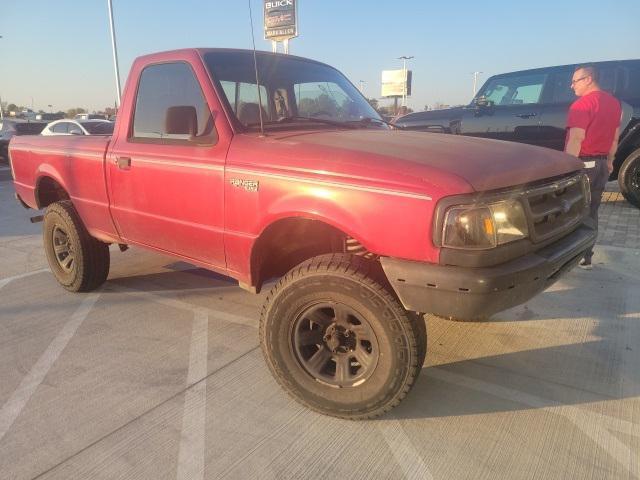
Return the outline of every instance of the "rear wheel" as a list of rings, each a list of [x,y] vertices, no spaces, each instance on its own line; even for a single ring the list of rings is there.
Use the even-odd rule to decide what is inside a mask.
[[[626,200],[633,205],[640,208],[640,149],[637,149],[629,155],[623,163],[618,174],[618,180],[621,192]]]
[[[263,306],[260,324],[260,341],[267,365],[280,385],[300,403],[323,414],[350,419],[371,418],[382,414],[399,404],[412,387],[423,363],[426,350],[426,332],[417,321],[417,316],[406,312],[391,293],[375,280],[376,263],[355,256],[335,254],[316,257],[303,263],[289,272],[273,288]]]
[[[43,236],[46,255],[52,272],[58,281],[65,289],[75,292],[85,292],[93,290],[103,284],[108,275],[110,264],[110,257],[108,245],[90,236],[70,201],[66,200],[49,205],[45,213],[43,227]]]

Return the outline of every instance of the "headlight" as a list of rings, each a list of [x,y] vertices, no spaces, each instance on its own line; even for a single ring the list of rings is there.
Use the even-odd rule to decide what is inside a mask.
[[[511,200],[482,205],[468,205],[456,206],[449,208],[446,214],[443,229],[442,246],[452,248],[487,249],[528,237],[528,229],[525,214],[521,203],[516,200]]]

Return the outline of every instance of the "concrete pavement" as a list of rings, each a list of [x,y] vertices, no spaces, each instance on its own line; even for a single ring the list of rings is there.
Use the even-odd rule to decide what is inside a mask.
[[[457,323],[429,317],[427,360],[413,392],[390,414],[375,421],[351,422],[320,416],[301,407],[280,390],[265,368],[257,342],[257,321],[264,294],[253,296],[239,289],[230,279],[135,248],[123,253],[112,248],[112,270],[105,286],[93,294],[70,294],[58,286],[47,268],[41,243],[40,227],[28,222],[29,213],[12,200],[13,190],[5,172],[0,174],[0,478],[13,479],[146,478],[150,479],[217,478],[475,479],[640,478],[640,255],[632,227],[625,230],[625,241],[609,238],[603,229],[591,272],[576,269],[547,291],[526,304],[479,323]],[[628,214],[627,224],[613,217],[626,207],[605,199],[603,225],[631,225],[640,215],[637,210]]]

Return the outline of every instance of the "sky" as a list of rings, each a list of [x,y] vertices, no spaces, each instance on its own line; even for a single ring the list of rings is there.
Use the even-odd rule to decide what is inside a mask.
[[[486,1],[400,0],[375,1],[355,0],[299,0],[299,37],[290,41],[290,53],[322,61],[339,69],[357,86],[364,80],[364,94],[370,98],[380,98],[381,70],[403,68],[399,56],[415,56],[407,65],[413,72],[413,94],[408,100],[409,107],[421,111],[427,104],[468,104],[473,94],[473,71],[483,72],[479,77],[479,85],[494,74],[537,67],[602,60],[640,58],[640,29],[636,26],[640,13],[640,0],[588,0]],[[114,104],[116,92],[109,26],[107,0],[0,0],[0,87],[0,99],[46,112],[82,107],[95,111]],[[257,50],[271,50],[271,43],[264,40],[263,29],[262,0],[113,0],[114,15],[121,80],[123,86],[134,58],[142,54],[187,47],[217,47],[252,48],[248,4],[252,5]]]

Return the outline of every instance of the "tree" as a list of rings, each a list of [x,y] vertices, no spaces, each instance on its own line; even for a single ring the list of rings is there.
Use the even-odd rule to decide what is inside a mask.
[[[379,107],[379,101],[375,98],[368,98],[367,100],[370,105],[377,111]]]
[[[19,109],[18,106],[12,103],[8,105],[7,108],[8,111],[12,111],[16,112],[20,110]]]
[[[66,114],[66,118],[74,118],[76,114],[87,113],[86,109],[79,107],[78,107],[67,110]]]

